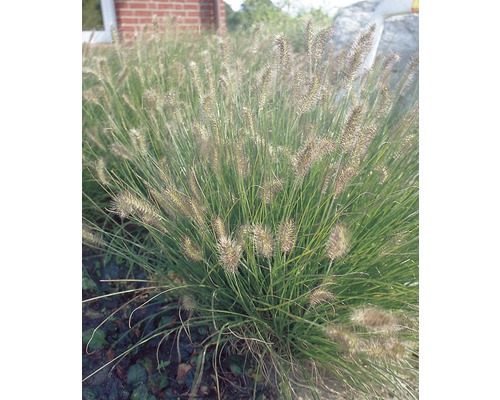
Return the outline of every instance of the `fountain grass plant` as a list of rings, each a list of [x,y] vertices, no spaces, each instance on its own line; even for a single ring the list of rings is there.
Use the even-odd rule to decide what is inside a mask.
[[[215,370],[223,354],[244,354],[262,379],[278,388],[283,398],[294,398],[297,387],[308,386],[312,396],[319,396],[318,388],[331,377],[354,392],[376,397],[417,398],[418,328],[418,97],[413,95],[409,104],[400,101],[410,90],[418,59],[414,59],[397,85],[389,84],[391,66],[399,60],[394,54],[381,57],[370,71],[360,72],[360,65],[370,46],[372,28],[361,33],[351,47],[333,55],[329,28],[315,29],[310,20],[305,23],[306,52],[296,53],[284,33],[271,38],[255,32],[251,36],[226,37],[166,38],[156,34],[131,46],[116,44],[112,50],[85,49],[83,88],[84,243],[123,256],[143,268],[150,276],[149,301],[179,301],[179,307],[190,315],[179,327],[157,327],[136,345],[208,325],[211,329],[200,350],[201,366],[208,351],[215,352]]]

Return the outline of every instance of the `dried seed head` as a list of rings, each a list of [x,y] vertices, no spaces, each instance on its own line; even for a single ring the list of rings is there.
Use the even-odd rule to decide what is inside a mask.
[[[296,231],[294,221],[293,219],[288,219],[282,223],[279,229],[278,235],[278,239],[280,246],[282,252],[286,254],[290,253],[293,249],[295,245],[296,237]]]
[[[82,226],[82,242],[86,245],[97,248],[104,248],[105,244],[101,234],[99,233],[94,232],[91,228],[84,224]]]
[[[120,88],[127,78],[129,74],[129,70],[127,66],[125,66],[125,67],[122,71],[118,79],[117,84],[117,88]]]
[[[333,229],[330,235],[327,245],[327,255],[332,261],[340,258],[344,256],[347,252],[349,248],[349,240],[347,228],[344,223],[338,223]]]
[[[291,47],[290,43],[284,34],[280,32],[275,38],[275,43],[277,55],[277,60],[279,67],[283,68],[286,67],[290,59],[290,51]]]
[[[399,328],[397,319],[394,315],[386,311],[372,307],[368,307],[355,310],[351,318],[354,323],[365,327],[370,330],[380,332],[389,332],[397,330]]]
[[[333,27],[329,26],[320,29],[313,37],[313,55],[315,63],[318,63],[322,58],[324,53],[325,47],[328,41],[331,37],[333,33]]]
[[[324,138],[317,138],[312,136],[307,139],[293,159],[294,173],[299,181],[303,180],[309,171],[313,163],[319,160],[324,156],[333,152],[335,148],[335,144],[332,139]]]
[[[341,147],[344,152],[350,151],[354,148],[357,138],[359,129],[361,125],[362,121],[363,107],[360,105],[356,105],[350,112],[345,123],[340,140]]]
[[[377,127],[374,125],[369,125],[362,128],[355,148],[353,154],[354,157],[360,160],[363,160],[367,153],[370,145],[377,132]]]
[[[250,224],[246,223],[238,227],[237,232],[237,242],[243,247],[246,241],[248,237],[249,238],[252,232],[252,228]]]
[[[194,219],[193,211],[190,205],[190,201],[188,197],[180,192],[170,188],[167,188],[164,193],[165,199],[170,202],[174,209],[179,213],[186,218],[190,219]]]
[[[382,184],[386,182],[389,176],[389,171],[387,167],[383,165],[380,165],[375,168],[375,171],[379,172],[380,179],[380,183]]]
[[[252,238],[258,254],[266,258],[271,258],[273,254],[274,250],[274,240],[271,234],[267,228],[260,225],[258,225],[253,228],[253,233]]]
[[[274,179],[274,180],[264,183],[261,190],[261,196],[265,204],[269,204],[274,198],[276,194],[284,188],[284,181],[281,179]]]
[[[178,212],[173,208],[171,202],[167,200],[166,196],[159,191],[155,189],[150,189],[150,192],[151,196],[157,203],[170,217],[174,219],[178,217]]]
[[[206,211],[204,207],[194,199],[190,199],[189,202],[189,206],[191,210],[191,218],[197,223],[200,228],[202,228],[203,232],[205,232],[207,228],[207,225],[205,217]]]
[[[198,306],[197,302],[191,296],[183,295],[180,299],[180,305],[181,309],[190,312],[194,311]]]
[[[224,223],[220,216],[218,216],[213,219],[212,224],[217,240],[219,241],[224,238],[227,238],[227,231]]]
[[[114,205],[113,210],[123,219],[131,215],[135,215],[143,222],[154,227],[163,232],[165,232],[165,228],[162,223],[162,219],[153,205],[144,199],[137,196],[129,192],[122,192],[114,197]]]
[[[137,204],[136,197],[129,193],[125,192],[119,194],[114,198],[113,211],[119,215],[121,219],[124,219],[135,212],[135,205]]]
[[[365,354],[376,359],[385,360],[390,360],[399,361],[405,358],[408,354],[408,345],[394,338],[385,339],[377,338],[366,343],[362,346],[361,351]]]
[[[109,184],[108,177],[108,173],[106,169],[106,165],[104,160],[103,158],[99,158],[96,163],[96,168],[95,166],[97,177],[100,183],[105,186]]]
[[[314,139],[310,138],[310,139],[306,141],[295,156],[293,164],[294,169],[294,173],[298,180],[302,181],[309,170],[314,160],[315,156],[315,144]]]
[[[141,155],[145,156],[148,152],[147,144],[145,135],[141,132],[135,129],[131,129],[129,132],[132,142],[134,146],[138,151]]]
[[[316,307],[323,303],[326,303],[331,302],[335,300],[335,296],[330,292],[326,290],[321,288],[316,288],[310,295],[308,299],[312,307]]]
[[[121,143],[117,142],[114,142],[110,147],[110,152],[116,156],[117,156],[126,160],[132,160],[133,157],[129,150]]]
[[[259,103],[258,101],[259,107],[259,111],[263,109],[269,94],[271,85],[273,69],[272,69],[271,65],[266,65],[259,73],[259,78],[260,76],[258,88]]]
[[[316,75],[314,75],[311,80],[307,86],[306,90],[302,96],[301,95],[297,105],[296,114],[301,115],[310,110],[315,106],[319,99],[321,94],[321,82],[320,78]]]
[[[196,200],[201,201],[202,197],[202,195],[195,169],[192,167],[189,174],[188,178],[189,186],[191,193],[196,199]]]
[[[218,242],[219,259],[226,273],[230,275],[234,275],[237,271],[241,256],[243,250],[241,245],[235,241],[230,239],[227,237],[221,237]]]
[[[255,138],[256,136],[256,134],[253,121],[253,117],[251,112],[247,107],[243,107],[242,110],[244,117],[245,117],[248,128],[249,129],[250,137]]]
[[[400,81],[396,90],[398,96],[403,95],[405,91],[409,88],[412,82],[414,77],[418,71],[419,65],[419,56],[417,52],[410,60]]]
[[[156,92],[155,91],[148,89],[149,90],[145,90],[142,97],[143,107],[148,110],[151,111],[157,108],[158,101]]]
[[[101,78],[111,83],[111,77],[110,73],[107,59],[103,57],[97,57],[96,60],[98,65]]]
[[[244,146],[244,144],[242,140],[238,140],[235,145],[234,147],[236,166],[236,170],[238,173],[240,177],[247,177],[249,168],[248,163],[248,159],[245,153]]]
[[[330,325],[330,326],[325,327],[324,331],[328,337],[330,337],[333,341],[338,343],[346,350],[351,354],[358,353],[361,345],[361,341],[357,334],[343,327],[335,326]]]
[[[202,114],[206,120],[210,121],[213,125],[214,124],[216,120],[215,105],[214,98],[212,94],[208,94],[200,96],[200,102],[201,106]]]
[[[354,165],[350,165],[348,164],[341,169],[336,176],[335,180],[334,191],[334,197],[337,198],[344,190],[349,182],[356,176],[358,172],[358,168]]]
[[[134,111],[136,111],[136,107],[133,105],[131,100],[128,94],[124,93],[121,96],[124,103]]]
[[[184,254],[189,260],[196,261],[201,261],[203,258],[201,251],[197,246],[193,244],[192,240],[188,237],[186,236],[182,238],[182,250]]]
[[[365,58],[371,49],[373,41],[373,36],[375,29],[375,24],[373,24],[361,31],[355,40],[347,56],[346,64],[346,68],[344,71],[344,78],[343,85],[345,89],[350,89],[355,77]]]
[[[306,51],[309,56],[309,59],[311,59],[313,54],[312,55],[313,49],[313,26],[312,17],[308,17],[304,20],[303,24],[304,24]]]
[[[384,59],[382,63],[382,68],[380,74],[380,81],[383,85],[387,85],[388,83],[388,79],[392,71],[395,64],[400,61],[400,56],[395,53],[389,53]]]
[[[189,64],[189,69],[191,72],[193,79],[194,84],[199,96],[203,95],[203,89],[199,72],[199,68],[197,64],[193,61],[192,60]]]
[[[387,115],[390,110],[393,103],[392,102],[392,93],[390,87],[386,84],[382,84],[382,83],[378,85],[380,97],[380,102],[378,107],[377,116],[379,118],[381,118]]]

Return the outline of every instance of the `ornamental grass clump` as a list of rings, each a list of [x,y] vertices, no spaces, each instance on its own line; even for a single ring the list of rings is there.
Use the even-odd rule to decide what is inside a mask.
[[[346,52],[333,57],[328,41],[330,30],[315,30],[309,22],[306,31],[306,52],[295,53],[286,35],[249,37],[150,38],[131,46],[116,45],[112,53],[97,57],[89,49],[84,56],[83,103],[84,241],[135,262],[150,275],[149,299],[177,300],[180,309],[190,311],[182,324],[170,327],[160,326],[143,336],[139,342],[181,334],[197,327],[210,327],[200,353],[213,352],[214,371],[221,371],[219,361],[226,355],[243,354],[266,383],[278,388],[283,398],[295,398],[298,387],[306,387],[317,396],[321,390],[350,390],[373,397],[417,398],[418,210],[418,100],[414,95],[409,106],[402,107],[401,96],[412,89],[407,77],[414,76],[414,60],[404,82],[393,88],[385,67],[394,62],[394,56],[381,57],[370,71],[358,70],[369,48],[372,30],[367,28]],[[339,383],[334,389],[326,383],[330,377]],[[190,394],[196,396],[196,383]]]

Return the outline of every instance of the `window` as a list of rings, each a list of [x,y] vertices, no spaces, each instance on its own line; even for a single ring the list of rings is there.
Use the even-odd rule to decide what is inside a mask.
[[[114,0],[82,0],[82,42],[93,43],[112,43],[112,29],[117,29],[116,15],[115,12]]]

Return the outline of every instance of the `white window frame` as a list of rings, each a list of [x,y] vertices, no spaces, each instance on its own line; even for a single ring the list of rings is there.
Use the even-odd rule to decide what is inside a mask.
[[[104,30],[98,31],[82,31],[82,43],[112,43],[113,39],[112,34],[112,29],[117,30],[117,22],[116,17],[114,0],[100,0],[102,14],[103,20]]]

